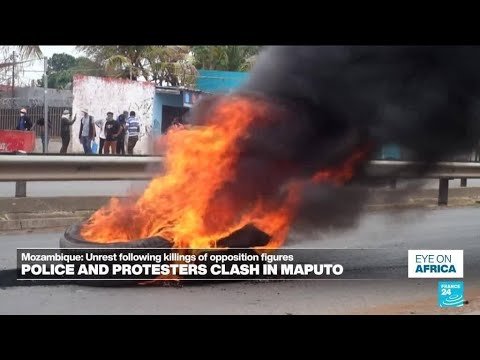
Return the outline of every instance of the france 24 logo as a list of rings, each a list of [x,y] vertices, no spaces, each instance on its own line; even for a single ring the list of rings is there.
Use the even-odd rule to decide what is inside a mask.
[[[446,307],[463,307],[464,303],[464,285],[463,281],[442,281],[438,283],[438,306],[443,308]]]

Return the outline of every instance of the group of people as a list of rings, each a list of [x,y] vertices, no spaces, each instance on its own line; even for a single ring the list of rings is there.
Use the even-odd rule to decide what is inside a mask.
[[[108,112],[105,119],[94,120],[93,116],[89,115],[88,109],[81,109],[82,114],[79,133],[78,137],[83,147],[85,154],[93,154],[92,144],[95,140],[97,131],[96,128],[99,127],[99,139],[98,154],[125,154],[125,142],[127,145],[127,153],[131,155],[139,138],[140,128],[140,122],[136,115],[135,111],[124,111],[115,120],[113,111]],[[40,134],[42,141],[43,150],[45,153],[45,122],[43,118],[38,119],[34,125],[31,119],[27,115],[26,109],[21,109],[16,129],[27,131],[34,130],[35,126],[40,126]],[[60,150],[62,154],[66,153],[71,139],[71,127],[77,119],[76,115],[72,118],[69,110],[64,110],[61,119],[61,134],[62,146]],[[51,130],[51,122],[49,119],[48,126]]]
[[[107,112],[105,119],[94,120],[92,116],[88,114],[88,110],[83,108],[79,134],[79,139],[83,146],[85,154],[92,154],[92,142],[96,136],[96,127],[100,128],[99,137],[100,140],[98,150],[98,154],[125,154],[125,141],[127,144],[127,153],[132,155],[135,146],[139,139],[140,127],[140,122],[136,116],[135,111],[125,111],[114,120],[114,112]],[[64,143],[62,134],[62,144]]]
[[[94,120],[93,116],[89,115],[87,109],[83,109],[78,138],[82,144],[84,153],[87,154],[92,154],[92,143],[95,139],[97,131],[96,126],[100,129],[99,135],[100,141],[98,148],[98,154],[120,154],[125,155],[125,139],[127,143],[127,153],[133,156],[133,150],[137,143],[140,132],[140,122],[136,116],[135,111],[125,111],[115,119],[113,117],[113,112],[109,111],[105,119]],[[62,131],[62,147],[70,141],[69,137],[64,138]],[[72,124],[75,120],[66,119],[65,124]],[[64,123],[62,118],[62,125]]]

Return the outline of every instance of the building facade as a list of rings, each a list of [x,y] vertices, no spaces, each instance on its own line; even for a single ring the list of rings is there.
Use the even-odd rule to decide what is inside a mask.
[[[199,70],[199,74],[195,85],[195,89],[189,89],[157,86],[156,90],[153,108],[154,129],[156,134],[164,134],[168,129],[175,118],[184,119],[191,108],[205,96],[218,93],[227,93],[233,91],[244,83],[248,78],[248,73],[244,72],[236,72],[209,70]]]
[[[74,77],[73,88],[73,100],[72,113],[77,115],[77,120],[72,127],[71,153],[79,153],[83,152],[83,148],[78,139],[80,128],[80,120],[83,109],[87,110],[90,115],[97,119],[106,118],[107,112],[112,111],[115,117],[125,111],[135,111],[136,115],[140,121],[140,130],[139,139],[134,151],[135,154],[150,154],[152,151],[152,136],[150,136],[153,132],[153,109],[155,94],[155,85],[149,82],[142,82],[119,79],[78,75]],[[97,137],[96,141],[99,142],[99,129],[97,128]]]
[[[153,150],[155,137],[166,132],[176,118],[185,120],[190,109],[204,97],[214,93],[223,93],[232,91],[246,81],[248,73],[205,70],[200,70],[195,89],[189,89],[174,87],[155,86],[153,83],[79,75],[74,77],[73,86],[73,98],[72,113],[77,115],[77,120],[81,115],[82,109],[87,109],[94,119],[105,118],[107,112],[111,111],[117,116],[125,110],[130,111],[135,111],[141,122],[141,129],[139,141],[135,149],[137,154],[151,154]],[[71,144],[71,151],[78,154],[84,150],[79,142],[74,140]],[[72,138],[77,139],[80,128],[80,121],[76,121],[72,128]],[[97,142],[99,132],[97,128]]]

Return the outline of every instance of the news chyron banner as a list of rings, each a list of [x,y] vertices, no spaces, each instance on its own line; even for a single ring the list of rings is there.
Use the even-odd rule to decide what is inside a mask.
[[[257,248],[239,249],[145,249],[97,249],[93,248],[69,249],[35,249],[17,249],[17,280],[105,280],[114,281],[135,280],[139,281],[158,280],[265,280],[279,279],[288,280],[377,279],[434,278],[463,278],[463,250],[410,250],[401,255],[388,249],[268,249]]]

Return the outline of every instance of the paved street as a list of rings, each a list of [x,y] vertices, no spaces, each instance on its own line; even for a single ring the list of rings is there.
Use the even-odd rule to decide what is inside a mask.
[[[59,181],[57,182],[31,182],[27,183],[27,196],[38,197],[65,196],[114,196],[125,195],[131,191],[140,191],[149,183],[145,181]],[[438,180],[409,180],[407,181],[399,181],[397,187],[400,189],[409,186],[417,186],[422,189],[438,189]],[[15,194],[15,182],[0,182],[0,197],[13,197]],[[468,179],[468,187],[480,187],[480,179]],[[460,188],[460,179],[450,181],[450,188]]]
[[[58,181],[56,182],[27,182],[27,196],[36,197],[67,196],[114,196],[125,195],[132,191],[142,190],[148,182],[142,181]],[[0,182],[0,197],[11,197],[15,196],[15,182]]]
[[[353,255],[347,262],[364,268],[393,265],[392,271],[404,271],[395,260],[403,256],[408,249],[465,249],[465,277],[466,297],[469,302],[463,309],[445,310],[436,307],[437,280],[371,280],[313,281],[238,282],[178,287],[130,288],[95,288],[72,285],[59,286],[5,287],[0,290],[0,313],[5,314],[216,314],[333,314],[356,313],[472,313],[480,310],[480,224],[480,208],[460,208],[443,210],[422,210],[397,213],[369,213],[361,220],[358,229],[342,233],[329,233],[293,234],[287,246],[309,248],[391,248],[390,256],[379,259],[361,259]],[[41,232],[43,233],[0,234],[0,270],[15,268],[16,247],[57,247],[60,232]]]

